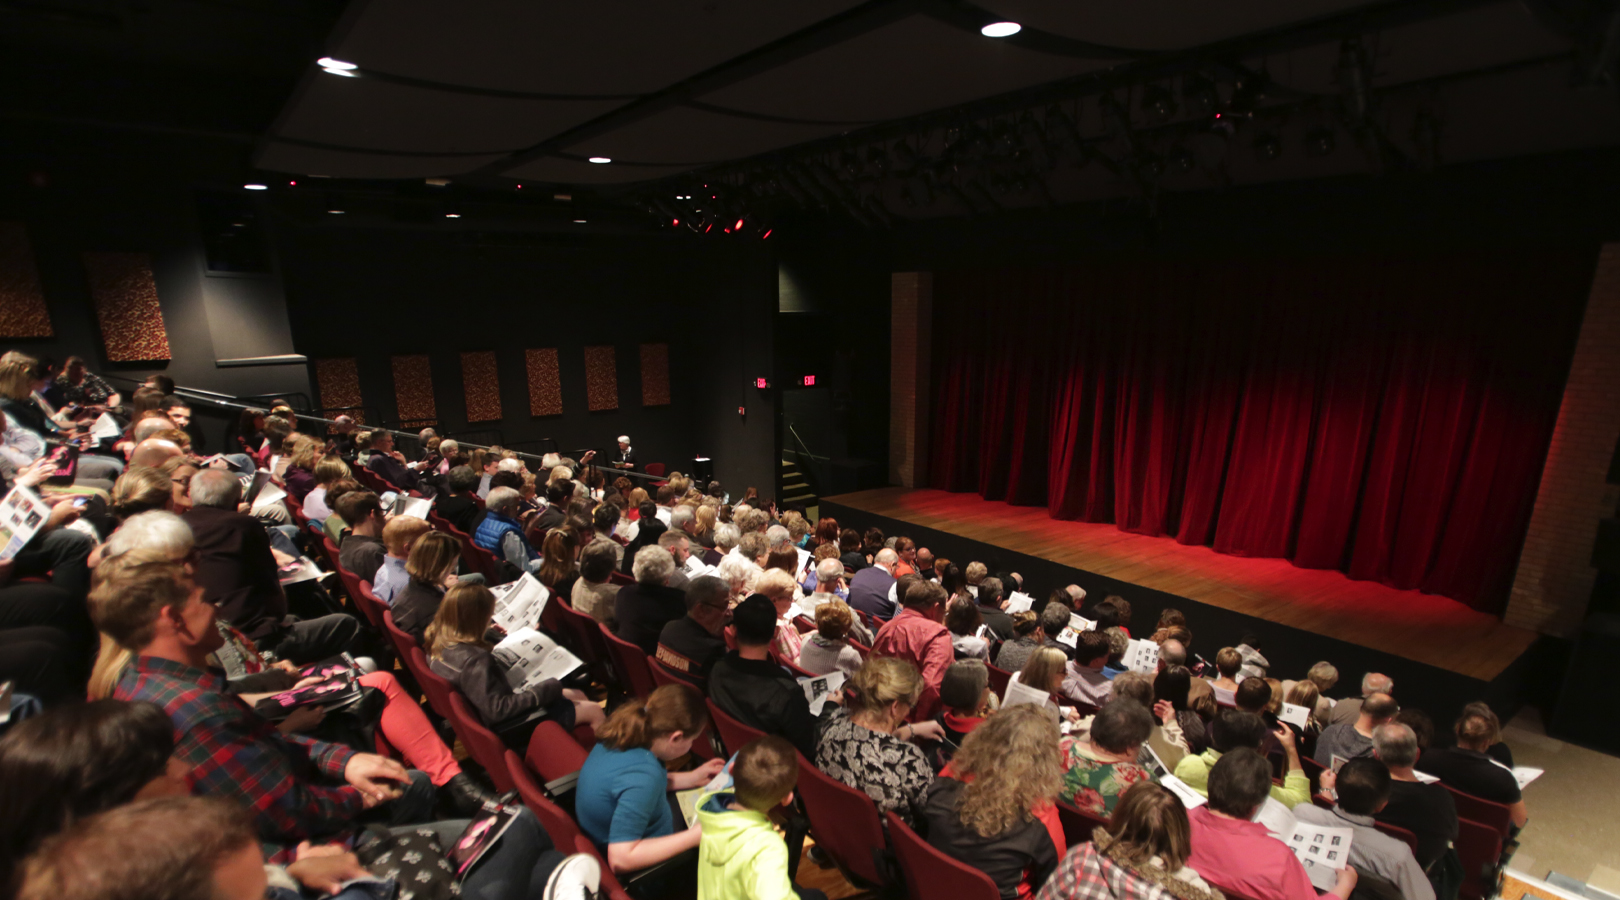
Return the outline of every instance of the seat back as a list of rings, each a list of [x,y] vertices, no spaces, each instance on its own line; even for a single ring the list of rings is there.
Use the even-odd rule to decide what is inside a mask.
[[[547,798],[534,774],[514,751],[507,749],[504,755],[508,775],[513,782],[523,804],[533,812],[552,841],[553,845],[558,848],[572,847],[580,833],[577,826],[568,813]]]
[[[1107,820],[1082,810],[1067,801],[1058,800],[1057,807],[1060,821],[1064,832],[1066,844],[1071,847],[1079,843],[1091,840],[1095,828],[1108,826]]]
[[[382,617],[385,631],[391,639],[400,658],[409,659],[411,649],[420,649],[415,638],[399,629],[395,623],[390,610],[383,610]]]
[[[450,696],[457,691],[453,684],[432,670],[428,658],[420,648],[412,648],[407,658],[407,666],[426,696],[430,706],[442,719],[450,720]]]
[[[664,463],[649,463],[644,466],[644,474],[651,476],[663,476],[667,470]]]
[[[858,886],[883,885],[889,880],[878,864],[879,855],[887,846],[882,823],[873,800],[863,792],[851,788],[821,772],[801,755],[798,788],[816,842],[834,861],[845,876]]]
[[[456,733],[473,758],[484,768],[499,792],[503,793],[512,790],[514,786],[507,769],[504,757],[507,748],[498,736],[484,725],[478,715],[458,692],[451,692],[448,699],[449,714],[448,719]]]
[[[1301,753],[1300,758],[1301,766],[1308,779],[1311,793],[1314,797],[1320,790],[1320,780],[1322,773],[1327,769],[1312,757]]]
[[[1457,838],[1454,845],[1463,869],[1463,881],[1459,893],[1460,900],[1482,900],[1495,894],[1498,870],[1501,864],[1503,837],[1494,826],[1459,816]]]
[[[651,673],[655,684],[659,687],[670,684],[684,684],[697,688],[706,695],[706,679],[676,670],[655,658],[649,661]]]
[[[989,688],[995,693],[997,697],[1005,699],[1006,694],[1012,674],[993,665],[986,665],[989,677]]]
[[[557,722],[547,719],[541,721],[532,733],[524,759],[525,764],[548,784],[577,775],[588,757],[587,751]]]
[[[353,592],[351,596],[359,610],[368,622],[375,628],[379,630],[383,629],[381,614],[388,606],[375,596],[370,582],[356,579]],[[345,579],[345,588],[349,582]],[[343,577],[342,569],[339,577]]]
[[[728,757],[737,752],[748,743],[765,736],[764,732],[746,725],[723,711],[711,699],[706,701],[711,717]]]
[[[605,641],[621,686],[638,698],[645,700],[656,687],[649,665],[649,658],[639,646],[619,638],[600,625],[599,630]]]
[[[793,673],[796,677],[803,678],[812,678],[821,677],[811,673],[798,665],[796,660],[788,659],[784,657],[779,657],[780,662]]]
[[[610,573],[609,583],[622,586],[636,583],[634,579],[631,575],[615,570]]]
[[[555,605],[561,633],[576,654],[588,665],[599,664],[608,660],[610,656],[602,629],[596,619],[585,613],[576,610],[566,603],[554,602],[546,604],[548,609]]]
[[[1512,825],[1512,813],[1508,806],[1465,793],[1441,782],[1452,794],[1458,818],[1465,818],[1494,827],[1504,839],[1510,836]]]
[[[912,900],[931,900],[948,896],[954,900],[999,900],[1000,892],[995,882],[981,870],[965,864],[931,846],[893,812],[886,812],[884,816],[893,848],[905,878],[908,897]]]

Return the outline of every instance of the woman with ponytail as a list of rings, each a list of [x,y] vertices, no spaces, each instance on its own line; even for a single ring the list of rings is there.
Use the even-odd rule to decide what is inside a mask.
[[[725,760],[713,759],[688,772],[668,772],[664,764],[687,755],[709,722],[703,698],[695,688],[685,685],[664,685],[643,700],[631,700],[618,707],[597,731],[597,742],[578,776],[575,813],[581,828],[603,852],[614,873],[632,873],[690,855],[695,881],[695,860],[701,832],[696,824],[677,833],[667,793],[703,786],[722,770]],[[644,897],[657,896],[663,887],[675,887],[678,864],[654,884],[643,878],[632,893]]]

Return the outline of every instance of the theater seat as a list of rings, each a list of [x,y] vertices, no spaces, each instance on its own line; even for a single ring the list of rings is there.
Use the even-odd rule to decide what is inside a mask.
[[[599,630],[611,655],[614,669],[621,687],[640,699],[645,700],[657,686],[649,666],[649,658],[639,646],[619,638],[604,627],[599,625]]]
[[[763,732],[742,723],[723,711],[711,700],[705,700],[713,723],[728,756],[736,753],[746,744],[765,736]]]
[[[817,845],[831,857],[844,876],[858,887],[869,888],[890,884],[886,837],[876,805],[869,796],[824,774],[801,755],[798,788]],[[952,892],[935,896],[952,897]]]
[[[995,882],[983,872],[965,864],[931,846],[893,812],[885,812],[888,832],[906,882],[909,900],[934,900],[945,897],[955,900],[999,900],[1000,892]]]
[[[458,692],[452,692],[449,696],[449,720],[458,737],[472,756],[485,770],[499,792],[503,793],[512,790],[514,786],[505,762],[504,755],[507,749],[503,741],[482,722],[477,713]]]
[[[649,463],[644,466],[644,474],[651,476],[655,476],[662,477],[666,472],[666,466],[662,463]]]

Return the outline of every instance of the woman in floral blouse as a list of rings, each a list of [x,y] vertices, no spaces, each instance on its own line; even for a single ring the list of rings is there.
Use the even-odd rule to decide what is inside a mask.
[[[1151,780],[1151,772],[1136,763],[1142,745],[1151,735],[1153,724],[1152,715],[1134,699],[1118,698],[1105,705],[1094,718],[1088,737],[1065,742],[1063,747],[1066,767],[1060,798],[1072,803],[1081,811],[1105,817],[1112,812],[1119,798],[1135,783]]]
[[[870,796],[882,811],[893,811],[910,825],[935,775],[923,752],[911,740],[915,738],[942,739],[944,731],[936,721],[909,724],[905,722],[922,690],[922,678],[910,662],[888,657],[870,657],[853,678],[853,709],[837,711],[819,734],[815,764],[825,774]]]

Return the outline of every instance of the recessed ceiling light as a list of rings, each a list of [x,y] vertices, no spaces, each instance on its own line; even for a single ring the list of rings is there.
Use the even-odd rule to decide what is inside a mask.
[[[243,185],[243,189],[250,190],[259,191],[268,190],[267,185],[258,183],[248,183]]]
[[[462,214],[456,213],[446,213],[445,216],[447,218],[460,218]]]
[[[352,71],[358,69],[357,64],[350,62],[340,60],[330,57],[322,57],[316,61],[322,67],[331,70]]]
[[[572,221],[576,224],[586,224],[588,220],[584,219],[576,219]]]
[[[328,214],[339,215],[345,214],[346,211],[341,209],[327,209]]]
[[[1021,24],[1014,22],[1004,21],[987,24],[981,28],[981,34],[988,37],[997,38],[1007,37],[1021,32]]]
[[[588,162],[595,164],[607,164],[612,162],[611,158],[599,156],[588,157]]]

